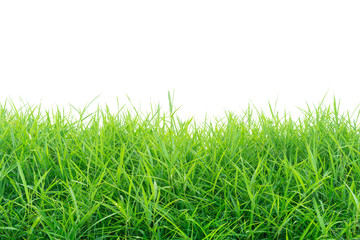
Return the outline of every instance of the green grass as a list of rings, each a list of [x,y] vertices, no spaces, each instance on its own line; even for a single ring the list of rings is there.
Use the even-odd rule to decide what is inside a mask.
[[[113,114],[106,106],[86,115],[86,107],[74,114],[59,110],[45,111],[38,106],[25,105],[19,109],[9,101],[0,106],[0,239],[223,239],[360,239],[360,142],[357,112],[340,114],[338,103],[334,100],[332,105],[327,106],[323,104],[304,110],[301,118],[294,120],[288,115],[281,115],[272,108],[269,116],[250,107],[238,115],[228,112],[226,119],[208,121],[198,124],[192,119],[183,121],[176,117],[176,112],[170,100],[170,113],[163,113],[159,107],[146,114],[123,109]]]

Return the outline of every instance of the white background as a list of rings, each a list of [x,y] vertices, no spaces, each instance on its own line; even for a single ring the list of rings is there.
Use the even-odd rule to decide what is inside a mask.
[[[152,103],[160,103],[167,110],[167,91],[175,92],[175,106],[182,106],[177,114],[184,117],[194,116],[201,120],[207,112],[209,116],[223,116],[226,109],[239,113],[252,101],[259,109],[267,109],[268,100],[273,105],[278,98],[278,111],[285,108],[296,116],[298,107],[305,107],[307,102],[317,104],[327,94],[327,102],[331,101],[333,96],[341,100],[343,110],[353,110],[360,102],[360,1],[207,1],[132,1],[77,1],[0,1],[0,100],[2,104],[7,97],[18,103],[20,97],[33,105],[42,102],[43,107],[66,106],[70,103],[76,106],[83,106],[101,93],[96,103],[107,104],[112,108],[116,106],[116,96],[122,104],[129,104],[126,95],[145,112]]]

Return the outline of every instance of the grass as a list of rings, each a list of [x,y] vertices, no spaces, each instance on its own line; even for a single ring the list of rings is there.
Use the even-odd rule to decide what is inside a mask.
[[[121,109],[113,114],[106,106],[86,115],[86,108],[77,111],[78,116],[58,110],[42,111],[40,106],[25,105],[19,109],[9,101],[0,106],[0,239],[218,239],[360,239],[359,213],[360,209],[360,142],[357,115],[352,116],[348,113],[340,114],[338,101],[327,107],[323,104],[304,110],[301,118],[294,120],[288,115],[281,116],[270,107],[272,115],[268,116],[249,108],[238,116],[229,112],[224,120],[206,121],[199,125],[192,119],[183,121],[176,117],[170,97],[170,113],[162,113],[159,107],[147,114]]]

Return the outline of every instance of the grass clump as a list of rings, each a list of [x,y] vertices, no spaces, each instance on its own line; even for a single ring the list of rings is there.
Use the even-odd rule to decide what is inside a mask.
[[[288,115],[281,117],[274,110],[270,116],[248,109],[239,116],[228,112],[226,119],[206,122],[199,126],[191,119],[184,121],[177,118],[170,102],[170,114],[162,114],[159,107],[145,116],[122,109],[117,113],[111,113],[108,108],[99,108],[91,114],[85,114],[86,109],[78,110],[78,117],[57,110],[42,112],[40,107],[27,105],[20,109],[5,104],[0,106],[0,239],[300,239],[360,239],[359,213],[360,209],[360,143],[358,121],[348,114],[340,114],[335,99],[333,105],[308,108],[300,119],[294,120]]]

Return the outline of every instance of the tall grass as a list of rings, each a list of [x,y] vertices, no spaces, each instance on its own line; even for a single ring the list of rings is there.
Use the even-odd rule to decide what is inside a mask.
[[[288,115],[282,116],[272,109],[270,117],[251,108],[238,115],[229,112],[224,120],[207,121],[197,125],[193,119],[183,121],[176,117],[176,112],[170,100],[170,113],[164,114],[159,107],[145,115],[123,109],[112,114],[108,108],[99,108],[90,114],[85,114],[86,109],[78,110],[78,116],[67,114],[58,109],[43,112],[39,106],[26,105],[19,109],[13,104],[0,105],[0,239],[216,239],[360,239],[359,213],[360,209],[360,150],[359,127],[356,115],[340,114],[338,103],[334,100],[333,105],[307,108],[300,119],[294,120]]]

